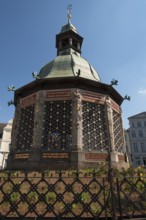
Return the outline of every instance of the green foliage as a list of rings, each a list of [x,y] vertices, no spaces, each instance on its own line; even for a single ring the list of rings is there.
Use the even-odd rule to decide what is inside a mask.
[[[20,199],[20,194],[18,192],[14,192],[11,194],[10,201],[13,203],[18,202]]]
[[[90,201],[90,196],[89,192],[83,192],[81,195],[81,200],[85,203],[89,203]]]
[[[121,178],[121,175],[122,171],[120,171],[117,167],[113,167],[115,168],[112,168],[113,175],[117,178]],[[123,170],[124,170],[124,169],[123,168]]]
[[[79,206],[75,203],[72,204],[72,209],[75,209]]]
[[[135,173],[135,169],[132,167],[129,168],[125,171],[127,171],[127,175],[133,177]]]
[[[56,195],[54,192],[48,192],[46,195],[46,202],[49,203],[53,203],[56,199],[57,196]]]
[[[98,204],[92,203],[90,206],[91,210],[94,214],[98,214],[101,210],[101,208]]]
[[[28,195],[28,200],[32,203],[36,202],[38,199],[38,194],[37,193],[32,191],[32,193],[31,191]]]
[[[146,210],[146,201],[140,201],[140,205],[142,209],[142,210]]]
[[[144,192],[146,189],[146,183],[141,181],[142,182],[138,182],[136,186],[136,188],[142,192]]]
[[[18,177],[18,176],[20,172],[18,171],[13,171],[11,174],[12,177]]]

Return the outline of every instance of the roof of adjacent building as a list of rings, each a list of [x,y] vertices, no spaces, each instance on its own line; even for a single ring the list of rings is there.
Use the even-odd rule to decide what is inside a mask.
[[[141,118],[146,118],[146,112],[144,112],[146,111],[142,112],[138,114],[128,117],[128,119],[132,119]]]

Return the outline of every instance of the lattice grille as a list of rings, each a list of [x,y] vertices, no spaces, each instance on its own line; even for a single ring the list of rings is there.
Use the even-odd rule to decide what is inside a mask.
[[[120,116],[117,112],[113,111],[113,124],[114,136],[115,146],[115,150],[119,152],[123,152],[123,136],[122,127],[121,120]]]
[[[34,120],[34,105],[32,105],[25,108],[21,109],[20,123],[19,125],[17,137],[16,144],[16,151],[27,151],[31,150],[32,146],[33,138]]]
[[[107,134],[105,111],[105,106],[97,104],[87,102],[83,102],[83,139],[84,149],[99,151],[105,151],[108,145]]]
[[[39,173],[8,172],[0,174],[0,219],[74,219],[132,219],[146,219],[146,187],[145,172],[142,179],[140,176],[129,171],[120,173],[115,170],[115,177],[114,172],[110,173],[103,172],[103,167],[100,169],[88,172],[78,172],[80,171],[72,172],[56,172],[52,171]],[[101,169],[104,176],[101,176]]]
[[[49,101],[45,103],[46,108],[45,111],[44,126],[43,145],[43,149],[50,150],[67,150],[71,149],[72,143],[72,116],[71,118],[72,112],[72,106],[71,101]]]

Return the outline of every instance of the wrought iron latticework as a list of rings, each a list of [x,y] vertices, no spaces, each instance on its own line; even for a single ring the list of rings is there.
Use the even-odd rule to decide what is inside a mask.
[[[30,105],[30,106],[23,108],[20,111],[20,117],[21,119],[18,124],[18,131],[16,141],[16,148],[15,150],[19,152],[22,151],[30,151],[32,148],[33,139],[34,121],[34,105]]]
[[[113,127],[114,135],[115,149],[116,151],[122,153],[123,151],[123,143],[124,145],[123,140],[123,131],[122,127],[121,118],[119,114],[117,112],[113,111]]]
[[[105,151],[108,145],[107,134],[106,114],[106,110],[104,105],[97,104],[83,101],[83,141],[84,149],[86,149],[90,151]]]
[[[118,180],[115,175],[112,182],[112,186],[106,173],[102,173],[103,177],[99,176],[101,171],[99,172],[95,170],[89,173],[76,171],[77,172],[47,172],[37,173],[39,172],[25,173],[21,172],[5,173],[0,173],[0,219],[14,218],[23,219],[35,218],[40,219],[69,219],[78,218],[82,219],[86,218],[100,219],[98,218],[107,219],[127,219],[138,216],[143,218],[146,217],[146,184],[145,179],[138,176],[131,176],[124,177],[122,174]]]
[[[44,126],[43,137],[43,149],[46,150],[70,150],[72,146],[72,105],[71,101],[67,100],[68,101],[46,101],[45,104]]]

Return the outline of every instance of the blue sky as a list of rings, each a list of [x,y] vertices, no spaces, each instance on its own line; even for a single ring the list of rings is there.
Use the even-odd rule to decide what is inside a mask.
[[[127,118],[146,110],[146,0],[67,0],[0,0],[0,88],[0,122],[6,122],[14,116],[14,106],[7,106],[7,102],[13,98],[13,93],[7,91],[7,87],[12,84],[18,88],[34,80],[32,77],[32,72],[39,72],[42,66],[51,60],[56,56],[55,37],[60,31],[62,26],[67,23],[67,4],[73,4],[71,22],[75,25],[79,33],[84,39],[82,50],[82,57],[86,58],[92,66],[96,69],[100,76],[103,83],[109,84],[113,78],[118,80],[119,84],[114,88],[123,96],[127,95],[131,96],[131,102],[124,101],[122,105],[123,124],[124,128],[128,128],[128,122]]]

